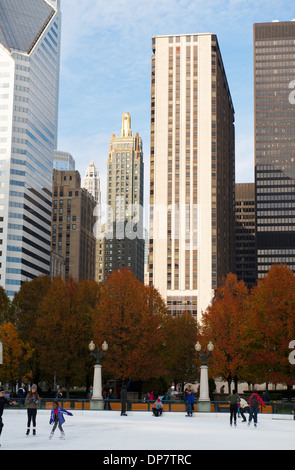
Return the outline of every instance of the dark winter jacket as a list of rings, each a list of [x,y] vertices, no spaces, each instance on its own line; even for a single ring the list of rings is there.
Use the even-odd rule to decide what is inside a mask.
[[[5,404],[6,405],[11,406],[12,404],[11,402],[4,397],[0,397],[0,417],[2,416]]]
[[[60,424],[63,424],[65,421],[65,419],[63,415],[64,413],[70,416],[73,416],[72,413],[71,413],[59,406],[58,407],[58,417]],[[55,411],[56,410],[52,409],[49,423],[50,424],[54,423],[55,419]]]
[[[237,394],[232,394],[228,396],[226,400],[232,405],[237,405],[239,401],[239,395]]]
[[[123,387],[121,390],[121,400],[122,402],[126,402],[127,400],[127,391],[126,387]]]

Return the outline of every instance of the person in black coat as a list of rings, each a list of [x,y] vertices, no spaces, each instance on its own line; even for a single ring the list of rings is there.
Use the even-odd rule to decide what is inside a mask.
[[[121,416],[127,416],[126,412],[127,396],[127,390],[125,385],[123,385],[121,391]]]
[[[12,404],[16,404],[16,402],[11,402],[4,397],[4,390],[1,386],[0,389],[0,436],[2,432],[2,430],[4,426],[2,418],[4,407],[6,405],[11,406]]]

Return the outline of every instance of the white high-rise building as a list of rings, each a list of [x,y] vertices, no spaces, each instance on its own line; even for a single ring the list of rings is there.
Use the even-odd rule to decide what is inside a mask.
[[[89,191],[87,192],[90,192],[94,198],[97,204],[101,204],[101,197],[100,182],[99,173],[95,165],[94,166],[94,161],[90,161],[90,163],[87,169],[86,170],[85,176],[83,182],[83,187]]]
[[[157,36],[152,39],[153,49],[151,83],[151,152],[150,175],[150,244],[149,255],[150,283],[160,292],[173,316],[189,311],[198,321],[211,302],[215,290],[224,276],[233,269],[234,253],[234,110],[216,34],[204,34]]]
[[[93,197],[96,203],[96,206],[94,210],[96,219],[96,223],[100,228],[101,220],[101,198],[100,179],[98,170],[94,164],[94,161],[90,161],[90,163],[86,171],[85,176],[83,182],[83,186]],[[98,283],[102,281],[103,259],[103,253],[104,241],[100,238],[96,238],[95,243],[95,279]],[[93,227],[95,236],[97,235],[95,231],[95,227]]]
[[[53,161],[54,151],[57,147],[58,102],[59,80],[61,17],[58,0],[0,0],[0,236],[0,282],[10,297],[18,291],[23,281],[32,279],[41,274],[50,274],[50,251]]]

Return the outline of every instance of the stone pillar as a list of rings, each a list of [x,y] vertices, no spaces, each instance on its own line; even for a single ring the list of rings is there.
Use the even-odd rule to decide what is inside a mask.
[[[102,375],[101,371],[102,367],[101,364],[96,364],[94,367],[94,374],[93,389],[93,393],[92,397],[90,401],[90,408],[93,409],[103,409],[104,401],[103,403],[102,390]]]
[[[209,392],[208,371],[208,366],[204,365],[203,364],[200,368],[201,372],[200,377],[200,391],[198,403],[198,411],[209,412],[211,412],[211,404],[209,396]]]

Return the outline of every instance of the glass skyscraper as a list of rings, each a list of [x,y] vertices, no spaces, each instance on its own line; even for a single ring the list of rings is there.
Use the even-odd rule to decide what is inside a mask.
[[[0,0],[0,246],[0,282],[10,297],[17,292],[23,282],[42,274],[50,274],[50,250],[53,154],[57,146],[58,96],[60,51],[60,21],[59,0]]]
[[[264,277],[274,263],[286,263],[295,273],[295,105],[292,98],[294,92],[295,66],[295,21],[283,22],[274,21],[270,23],[259,23],[254,25],[254,103],[255,149],[256,223],[258,278]]]

